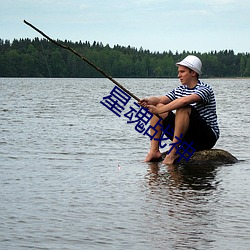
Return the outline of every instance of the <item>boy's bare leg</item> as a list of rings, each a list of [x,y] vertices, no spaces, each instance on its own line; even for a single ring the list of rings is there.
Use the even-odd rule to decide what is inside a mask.
[[[159,150],[159,141],[152,139],[150,142],[150,150],[144,161],[144,162],[148,162],[158,160],[161,158],[161,153]],[[153,128],[155,125],[159,120],[160,119],[156,116],[153,116],[150,121],[150,124]],[[158,139],[161,137],[162,131],[159,129],[162,128],[158,125],[156,128],[158,131],[154,137],[154,138]],[[161,114],[161,116],[163,119],[167,117],[168,113],[163,113],[165,114]],[[156,132],[155,131],[151,129],[150,132],[151,136],[152,135]],[[157,107],[163,106],[163,104],[158,104]],[[160,123],[162,124],[162,120]]]
[[[161,157],[161,152],[159,150],[159,141],[152,139],[150,142],[150,150],[144,161],[147,162],[149,162],[160,159]],[[150,125],[153,126],[158,122],[159,118],[155,116],[153,116],[150,121]],[[160,139],[162,131],[158,128],[157,127],[158,131],[154,138]],[[154,135],[152,134],[156,132],[151,129],[150,132],[151,135]]]
[[[174,135],[173,139],[173,143],[178,143],[179,141],[179,140],[175,138],[177,137],[181,139],[181,134],[183,134],[182,138],[183,138],[187,131],[189,127],[189,117],[191,113],[191,109],[189,106],[178,109],[176,112],[175,121]],[[176,153],[180,143],[179,143],[173,148],[169,154],[167,154],[163,162],[165,164],[173,164],[174,162],[178,157],[178,156]]]

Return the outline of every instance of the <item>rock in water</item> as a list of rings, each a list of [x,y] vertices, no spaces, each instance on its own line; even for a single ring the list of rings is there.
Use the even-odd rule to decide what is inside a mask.
[[[221,149],[209,149],[211,150],[196,151],[187,162],[183,157],[179,162],[180,164],[197,165],[206,165],[211,164],[215,165],[228,164],[236,163],[238,161],[236,157],[233,156],[233,155],[226,151]],[[162,157],[166,157],[165,156],[167,152],[166,152],[162,154]]]

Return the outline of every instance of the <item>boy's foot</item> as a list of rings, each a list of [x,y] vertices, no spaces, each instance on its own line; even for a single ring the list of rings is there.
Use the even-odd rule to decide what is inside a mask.
[[[149,152],[144,161],[145,162],[150,162],[160,160],[162,158],[162,154],[158,151],[156,152]]]
[[[176,154],[167,154],[165,158],[162,163],[165,164],[169,165],[174,164],[174,163],[178,158],[179,156]]]

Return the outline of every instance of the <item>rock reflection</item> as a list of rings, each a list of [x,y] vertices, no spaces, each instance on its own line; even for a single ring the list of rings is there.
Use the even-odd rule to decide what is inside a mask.
[[[174,188],[200,190],[205,190],[216,189],[217,184],[218,184],[215,180],[217,167],[212,165],[197,166],[193,165],[186,165],[184,166],[180,165],[176,165],[166,166],[156,162],[149,163],[148,175],[147,173],[146,177],[149,181],[149,185],[160,185],[164,183],[172,186],[169,188]]]
[[[154,214],[158,216],[156,218],[152,218],[150,227],[153,230],[158,227],[163,227],[170,238],[173,245],[168,249],[183,248],[192,246],[194,250],[205,245],[209,250],[208,245],[215,241],[213,239],[214,230],[216,227],[216,216],[217,212],[212,205],[216,201],[218,192],[217,188],[218,184],[216,180],[216,174],[217,170],[215,166],[174,166],[176,165],[168,166],[163,165],[160,163],[150,163],[146,179],[148,182],[149,189],[148,202],[155,204],[153,211],[150,211],[151,215]],[[158,238],[157,241],[165,241],[163,239]]]

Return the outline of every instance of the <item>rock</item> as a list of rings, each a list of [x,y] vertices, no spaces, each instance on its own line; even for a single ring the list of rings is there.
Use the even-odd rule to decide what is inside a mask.
[[[179,162],[179,164],[197,165],[215,165],[230,164],[235,163],[238,161],[236,157],[233,156],[233,155],[226,151],[221,149],[209,149],[211,150],[196,151],[187,162],[183,157]],[[164,158],[167,152],[166,152],[162,154],[163,159]]]

